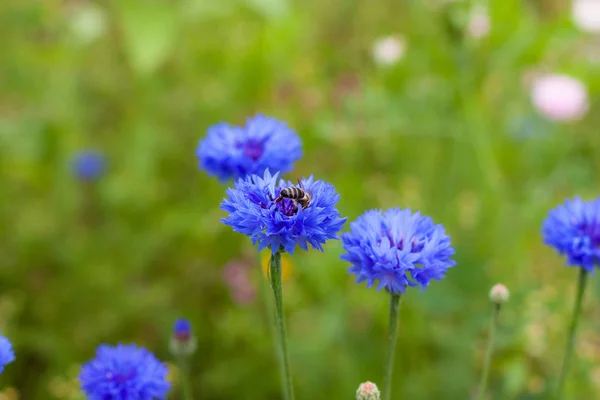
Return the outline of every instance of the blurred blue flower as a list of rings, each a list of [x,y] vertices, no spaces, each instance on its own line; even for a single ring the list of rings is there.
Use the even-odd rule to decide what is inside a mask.
[[[83,180],[93,180],[99,178],[103,174],[105,166],[104,161],[104,157],[99,152],[93,151],[82,151],[75,156],[73,160],[73,173],[79,178]]]
[[[187,340],[191,337],[192,331],[191,323],[186,319],[178,319],[175,323],[173,329],[173,333],[174,337],[180,340]]]
[[[100,345],[97,350],[95,358],[82,366],[79,378],[82,389],[89,400],[104,400],[108,399],[131,400],[144,400],[165,399],[170,388],[170,384],[166,379],[168,371],[167,366],[161,362],[149,351],[134,344],[129,345],[120,344],[116,346]]]
[[[243,178],[252,174],[262,175],[266,169],[278,172],[285,173],[292,170],[294,162],[302,156],[302,143],[297,134],[283,122],[273,118],[259,114],[248,119],[244,127],[232,126],[226,123],[220,123],[210,127],[206,137],[200,141],[196,153],[201,168],[207,171],[210,176],[215,176],[223,183],[233,179]]]
[[[584,201],[578,197],[567,200],[561,205],[550,211],[543,225],[542,232],[544,239],[544,243],[556,249],[559,254],[567,256],[567,265],[580,267],[592,273],[595,266],[600,268],[600,198],[590,201]]]
[[[194,353],[196,349],[196,341],[193,335],[191,323],[186,319],[178,319],[173,326],[173,332],[170,344],[170,349],[173,355],[178,356],[188,356]]]
[[[440,280],[444,277],[446,270],[456,264],[451,258],[455,251],[451,246],[450,239],[441,225],[435,225],[430,217],[422,216],[417,212],[413,214],[410,209],[391,208],[384,212],[380,210],[369,210],[350,224],[351,231],[342,234],[342,244],[347,253],[342,255],[342,259],[352,264],[348,271],[357,276],[357,284],[367,280],[367,288],[379,281],[377,290],[385,288],[393,294],[404,293],[407,286],[419,286],[423,289],[428,286],[432,279]]]
[[[229,213],[227,218],[222,219],[223,223],[232,227],[236,231],[251,237],[253,244],[258,243],[258,251],[268,247],[274,252],[283,247],[284,251],[293,254],[296,245],[308,251],[308,244],[317,249],[323,251],[322,245],[329,239],[338,239],[337,234],[347,219],[342,218],[335,207],[340,197],[331,184],[310,177],[301,181],[301,186],[311,197],[310,205],[304,209],[294,201],[286,198],[279,202],[275,202],[283,188],[292,186],[300,187],[282,179],[277,186],[278,173],[272,175],[267,169],[263,176],[253,175],[237,181],[234,188],[227,188],[227,198],[221,203],[221,209]]]
[[[14,361],[15,357],[12,345],[9,340],[5,337],[0,335],[0,373],[2,373],[6,365]]]

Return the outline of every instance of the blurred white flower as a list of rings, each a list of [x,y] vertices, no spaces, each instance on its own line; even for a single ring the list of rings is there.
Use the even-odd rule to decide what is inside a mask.
[[[488,12],[485,7],[477,7],[471,12],[467,26],[467,29],[470,36],[476,39],[479,39],[488,35],[490,30],[490,20]]]
[[[573,0],[572,7],[572,17],[575,24],[580,30],[593,33],[600,33],[600,0]]]
[[[107,24],[107,18],[105,10],[96,4],[89,2],[85,2],[73,9],[70,16],[69,16],[71,32],[76,40],[85,43],[89,43],[99,38],[105,33]]]
[[[372,55],[376,64],[383,66],[390,66],[395,64],[403,58],[405,52],[406,46],[404,38],[398,35],[393,35],[380,38],[375,41],[372,48]]]
[[[499,283],[494,285],[490,290],[489,297],[491,302],[497,304],[502,304],[507,302],[509,298],[509,291],[505,285]]]
[[[572,77],[565,75],[553,74],[540,77],[534,80],[531,90],[532,103],[539,113],[551,120],[562,122],[576,121],[582,118],[588,110],[589,105],[587,89],[582,82]]]

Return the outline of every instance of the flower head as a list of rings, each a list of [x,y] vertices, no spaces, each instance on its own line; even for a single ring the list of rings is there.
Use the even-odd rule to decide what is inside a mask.
[[[168,370],[166,365],[158,360],[151,352],[134,344],[128,345],[119,344],[116,346],[100,345],[97,350],[95,358],[82,366],[79,378],[82,389],[90,400],[120,399],[127,400],[144,400],[165,399],[170,388],[170,384],[166,379]]]
[[[575,24],[580,30],[591,33],[600,33],[600,2],[597,0],[574,0],[572,4],[572,17]]]
[[[280,180],[277,185],[278,173],[272,175],[267,169],[263,176],[253,175],[237,181],[234,188],[227,189],[227,198],[221,203],[221,209],[229,213],[227,218],[222,219],[223,223],[232,227],[236,231],[251,237],[253,244],[258,244],[258,251],[268,247],[274,252],[281,248],[292,255],[297,244],[306,251],[309,245],[322,251],[322,245],[329,239],[337,239],[337,234],[347,219],[342,218],[335,207],[340,197],[331,184],[310,177],[300,181],[300,185],[295,185],[288,181]],[[311,198],[310,203],[305,209],[292,199],[284,198],[277,202],[282,189],[288,187],[301,187]]]
[[[467,28],[469,35],[475,39],[479,39],[484,37],[488,35],[490,30],[490,20],[488,12],[486,8],[482,7],[476,7],[471,13],[468,21]]]
[[[357,390],[356,395],[356,400],[380,400],[380,392],[378,388],[374,383],[368,381],[361,384]]]
[[[373,43],[372,52],[372,56],[376,64],[383,66],[391,66],[396,64],[403,58],[406,48],[406,43],[403,37],[398,35],[394,35],[392,36],[387,36],[379,38]]]
[[[493,286],[490,291],[489,296],[491,302],[497,304],[502,304],[506,303],[509,299],[510,294],[508,290],[505,285],[498,283]]]
[[[186,341],[190,339],[192,335],[192,330],[191,323],[186,319],[178,319],[175,323],[173,329],[173,334],[175,338],[182,341]]]
[[[594,266],[600,267],[600,198],[590,201],[584,201],[578,197],[567,200],[561,205],[550,211],[543,225],[542,232],[544,239],[544,243],[556,249],[559,254],[567,256],[567,265],[580,267],[592,273]]]
[[[285,173],[291,170],[294,164],[302,155],[302,146],[301,141],[297,134],[283,122],[273,118],[259,114],[248,119],[244,127],[232,126],[226,123],[221,123],[211,126],[208,130],[207,136],[200,142],[196,152],[201,168],[207,171],[209,175],[215,176],[222,182],[226,182],[231,179],[243,178],[252,174],[262,175],[266,169]]]
[[[380,210],[369,210],[349,225],[352,231],[342,234],[342,244],[347,253],[340,257],[352,264],[348,271],[357,276],[357,284],[367,280],[367,288],[379,281],[377,290],[385,288],[393,294],[404,293],[407,286],[419,286],[423,289],[428,286],[432,279],[440,280],[444,277],[446,270],[456,264],[450,257],[455,253],[449,238],[441,224],[436,226],[431,218],[423,216],[418,212],[413,214],[410,209],[391,208],[384,212]]]
[[[565,75],[548,75],[537,78],[533,82],[531,95],[533,104],[540,114],[549,119],[554,121],[563,122],[577,121],[584,117],[588,110],[589,105],[587,89],[582,82],[572,77]]]
[[[15,357],[11,342],[5,337],[0,335],[0,373],[2,373],[6,365],[14,361]]]
[[[73,173],[79,178],[83,180],[89,181],[97,179],[103,174],[105,165],[103,156],[99,152],[93,151],[83,151],[76,155],[73,160]]]
[[[175,321],[173,328],[173,333],[171,338],[170,347],[171,352],[176,356],[187,356],[193,354],[196,349],[196,340],[193,334],[192,327],[190,321],[182,318]]]

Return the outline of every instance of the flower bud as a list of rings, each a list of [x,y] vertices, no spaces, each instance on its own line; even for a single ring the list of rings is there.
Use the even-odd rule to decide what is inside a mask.
[[[189,356],[195,352],[197,345],[196,340],[192,333],[191,323],[185,319],[179,319],[174,323],[173,333],[171,338],[170,347],[171,352],[174,356],[181,357]]]
[[[489,296],[491,302],[497,304],[501,304],[506,303],[509,299],[509,292],[507,288],[502,284],[497,284],[492,287],[490,291]]]
[[[369,381],[361,383],[356,393],[356,400],[380,400],[380,392],[375,384]]]

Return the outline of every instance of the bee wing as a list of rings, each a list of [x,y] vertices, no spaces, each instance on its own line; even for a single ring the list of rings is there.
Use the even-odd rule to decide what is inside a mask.
[[[297,176],[298,185],[301,189],[305,191],[304,185],[303,184],[300,178],[298,177]]]

